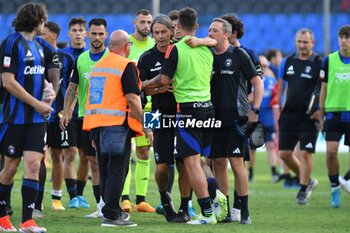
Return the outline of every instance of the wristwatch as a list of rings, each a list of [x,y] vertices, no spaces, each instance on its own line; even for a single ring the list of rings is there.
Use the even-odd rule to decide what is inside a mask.
[[[258,108],[256,108],[252,107],[251,109],[254,113],[258,115],[260,113],[260,109]]]

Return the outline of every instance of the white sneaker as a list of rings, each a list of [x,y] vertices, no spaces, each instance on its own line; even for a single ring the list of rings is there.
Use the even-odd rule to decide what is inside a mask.
[[[95,218],[95,219],[99,218],[103,218],[103,214],[102,214],[101,210],[96,210],[96,211],[90,214],[84,216],[84,218]]]
[[[231,211],[231,220],[234,222],[240,222],[241,220],[241,211],[240,209],[232,208]]]
[[[343,189],[344,188],[349,194],[350,192],[350,180],[345,180],[344,177],[340,176],[339,177],[339,181]]]
[[[213,207],[214,213],[216,217],[219,222],[223,221],[226,217],[228,212],[227,207],[227,199],[225,195],[219,190],[216,190],[216,196],[214,200],[213,201]]]
[[[307,198],[310,198],[312,191],[316,188],[318,184],[318,180],[314,178],[311,178],[310,182],[307,187],[306,191],[307,195]]]
[[[206,217],[201,214],[198,215],[196,219],[188,221],[187,224],[195,225],[204,224],[216,224],[217,222],[217,220],[214,213],[209,217]]]
[[[34,209],[32,214],[32,218],[43,218],[43,214],[42,211],[35,209]]]

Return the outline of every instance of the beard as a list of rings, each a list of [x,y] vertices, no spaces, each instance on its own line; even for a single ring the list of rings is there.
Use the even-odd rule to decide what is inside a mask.
[[[142,31],[138,29],[137,28],[137,32],[143,37],[147,37],[149,34],[149,32]]]
[[[100,49],[103,45],[103,43],[91,43],[91,47],[92,47],[97,50],[98,49]]]

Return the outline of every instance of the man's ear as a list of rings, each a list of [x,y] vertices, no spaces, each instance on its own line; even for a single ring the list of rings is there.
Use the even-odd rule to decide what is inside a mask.
[[[196,31],[199,27],[199,24],[197,23],[196,22],[195,29]]]

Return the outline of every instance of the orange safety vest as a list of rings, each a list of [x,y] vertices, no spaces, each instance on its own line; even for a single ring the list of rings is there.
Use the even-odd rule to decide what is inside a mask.
[[[111,52],[97,63],[93,69],[89,77],[88,97],[86,101],[86,110],[83,122],[83,129],[88,131],[94,128],[121,125],[125,122],[126,115],[128,117],[127,121],[130,128],[138,134],[143,134],[143,127],[141,123],[130,115],[130,110],[128,107],[127,101],[122,88],[121,77],[127,65],[131,61],[115,53]],[[138,85],[141,90],[141,82],[138,76]],[[140,101],[140,108],[141,106],[141,99]]]

